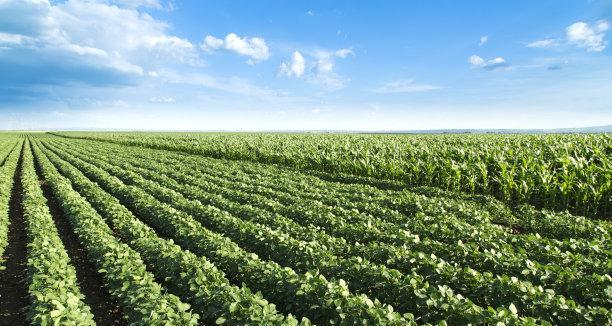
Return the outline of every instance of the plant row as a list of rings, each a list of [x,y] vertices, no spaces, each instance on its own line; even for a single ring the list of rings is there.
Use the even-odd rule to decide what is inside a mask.
[[[352,295],[346,284],[338,281],[329,281],[317,272],[310,272],[299,274],[289,268],[283,268],[277,263],[261,260],[257,255],[247,252],[230,240],[205,228],[189,215],[160,202],[139,188],[124,185],[96,168],[60,153],[56,153],[74,165],[86,175],[92,178],[107,191],[115,196],[127,207],[136,213],[138,217],[153,227],[160,234],[171,238],[184,248],[200,255],[204,255],[226,274],[234,284],[244,284],[253,290],[262,292],[267,299],[276,303],[278,308],[285,312],[308,318],[315,323],[350,324],[356,323],[400,325],[413,323],[410,315],[401,316],[389,306],[370,300],[366,295]],[[50,159],[58,160],[50,151],[46,151]]]
[[[14,184],[14,178],[23,142],[20,142],[13,147],[5,145],[4,150],[5,155],[4,164],[0,168],[0,270],[4,269],[3,264],[3,255],[8,243],[8,227],[10,222],[9,215],[9,204],[12,191]],[[9,150],[6,148],[12,148]]]
[[[27,275],[28,293],[30,298],[29,315],[30,323],[38,325],[95,325],[90,308],[84,302],[84,297],[78,286],[76,270],[70,263],[70,259],[59,236],[40,186],[36,173],[29,142],[24,149],[22,159],[21,180],[23,189],[22,206],[28,234]]]
[[[516,207],[512,208],[492,196],[466,193],[458,191],[451,191],[429,186],[412,186],[408,187],[404,184],[392,181],[346,174],[330,173],[318,171],[311,171],[310,175],[325,180],[350,185],[356,184],[368,186],[376,192],[380,189],[390,189],[400,191],[406,189],[412,192],[424,195],[428,197],[435,197],[449,202],[457,201],[470,204],[470,206],[489,213],[492,222],[510,228],[519,233],[535,233],[552,238],[561,239],[573,238],[595,239],[608,238],[612,225],[607,220],[596,220],[577,215],[573,215],[566,211],[559,212],[543,209],[538,209],[528,204],[517,203]],[[472,221],[472,212],[465,221]]]
[[[355,209],[373,216],[404,225],[413,221],[418,213],[436,217],[442,215],[446,217],[437,221],[441,227],[455,227],[459,224],[471,223],[472,227],[458,227],[460,231],[470,228],[470,232],[454,232],[455,238],[443,236],[439,238],[450,242],[463,241],[473,238],[498,251],[502,251],[499,245],[495,245],[500,241],[511,245],[502,249],[507,251],[515,248],[529,255],[536,256],[542,262],[566,263],[580,261],[579,267],[590,270],[602,260],[606,260],[609,256],[603,252],[608,235],[606,228],[590,223],[581,228],[591,230],[592,236],[587,242],[580,239],[560,241],[543,238],[537,235],[514,235],[499,227],[488,222],[492,218],[475,207],[469,202],[447,198],[431,198],[408,191],[398,192],[385,192],[364,187],[347,185],[340,187],[333,183],[325,182],[296,173],[289,173],[270,168],[260,168],[245,177],[243,170],[256,168],[254,164],[243,164],[234,169],[227,168],[228,162],[216,162],[196,160],[184,160],[176,157],[164,159],[156,155],[152,159],[161,163],[175,165],[177,161],[182,162],[178,168],[195,172],[200,172],[204,175],[216,174],[222,181],[235,180],[246,192],[267,195],[286,204],[291,204],[298,200],[316,200],[331,206],[339,206],[346,209]],[[572,253],[580,253],[591,257],[600,255],[600,261],[585,262],[582,256],[572,257]],[[471,232],[474,227],[485,230],[482,232]],[[273,182],[281,176],[284,182]],[[129,155],[140,155],[131,150]],[[484,236],[488,236],[487,241],[482,241]],[[565,229],[572,229],[567,225],[563,225]],[[125,157],[125,153],[116,153]],[[435,238],[435,234],[426,236]],[[146,153],[140,154],[150,158]],[[279,190],[269,192],[269,189]]]
[[[310,179],[293,186],[291,179],[282,177],[283,183],[271,181],[281,177],[265,175],[265,169],[260,169],[259,174],[266,180],[257,180],[251,175],[240,179],[241,170],[215,167],[225,163],[213,162],[191,162],[183,160],[177,165],[178,160],[164,159],[155,154],[153,160],[166,164],[171,164],[191,174],[201,172],[199,176],[227,183],[231,179],[237,180],[236,186],[250,194],[255,193],[264,195],[274,200],[278,200],[287,205],[312,200],[320,201],[331,207],[335,215],[346,215],[346,210],[356,209],[410,230],[425,230],[419,235],[453,244],[460,240],[464,242],[479,242],[482,248],[511,254],[515,251],[528,256],[524,258],[540,262],[566,265],[571,264],[579,268],[593,272],[608,270],[605,263],[609,257],[609,247],[604,240],[568,240],[562,241],[546,239],[536,235],[518,236],[508,233],[496,226],[486,222],[486,216],[469,225],[457,216],[464,215],[475,217],[482,216],[478,211],[459,201],[432,199],[409,192],[388,193],[379,192],[371,196],[361,196],[364,189],[359,187],[352,189],[351,195],[347,196],[335,190],[332,183],[318,183]],[[430,223],[425,219],[436,219],[436,227],[446,229],[442,232],[422,227],[423,223]],[[226,176],[210,177],[210,171],[224,170]],[[125,153],[115,153],[125,158]],[[132,156],[139,155],[129,151]],[[149,161],[151,156],[145,154]],[[390,205],[393,209],[385,208]]]
[[[182,302],[178,297],[165,293],[164,289],[156,282],[153,275],[147,271],[144,263],[139,254],[125,244],[118,240],[103,219],[89,203],[74,190],[69,182],[53,173],[52,168],[49,164],[45,164],[37,154],[37,160],[45,180],[49,185],[64,214],[68,219],[73,229],[91,262],[98,268],[111,295],[120,303],[122,310],[130,324],[137,325],[197,325],[198,315],[190,312],[190,305]]]
[[[569,209],[580,214],[598,218],[610,217],[612,186],[612,161],[607,149],[611,146],[612,140],[608,134],[592,135],[381,135],[253,134],[86,133],[60,133],[64,137],[84,138],[151,148],[171,150],[219,158],[281,164],[298,168],[398,180],[407,185],[434,185],[443,189],[492,195],[508,203],[528,203],[557,210]]]
[[[428,239],[421,239],[412,235],[392,224],[371,219],[361,218],[357,213],[347,217],[337,215],[327,206],[315,203],[298,203],[286,208],[265,204],[268,210],[271,209],[300,223],[312,224],[322,228],[327,232],[333,235],[342,237],[351,242],[363,242],[377,241],[398,246],[409,246],[410,249],[427,253],[433,253],[449,262],[456,262],[463,266],[469,266],[477,270],[491,271],[499,275],[508,275],[526,279],[534,284],[554,289],[559,293],[576,300],[587,305],[607,305],[606,288],[610,287],[610,277],[605,274],[586,274],[566,268],[552,265],[544,265],[537,262],[518,258],[510,259],[506,252],[491,250],[481,250],[477,244],[472,244],[459,242],[451,246]],[[260,202],[263,206],[262,198],[255,198],[247,202],[255,205]],[[227,189],[234,189],[227,186],[224,196],[228,196]],[[209,186],[205,191],[212,191]],[[596,288],[592,286],[596,284],[600,284]]]
[[[199,257],[188,251],[183,250],[171,240],[162,239],[149,227],[140,221],[114,197],[107,193],[77,170],[67,163],[55,160],[58,169],[71,181],[73,185],[109,223],[119,236],[138,252],[157,277],[182,298],[187,299],[201,316],[203,321],[219,324],[240,325],[251,323],[261,323],[269,325],[298,325],[297,320],[290,316],[286,318],[276,312],[275,306],[270,304],[258,294],[252,294],[248,288],[241,288],[231,285],[222,272],[204,257]],[[51,168],[52,173],[61,178],[48,158],[36,149],[40,161]],[[308,321],[304,320],[302,324],[307,325]]]
[[[424,254],[407,251],[400,247],[374,245],[366,246],[349,246],[346,242],[312,229],[300,225],[281,215],[268,213],[267,211],[250,206],[232,203],[229,199],[235,199],[236,195],[230,191],[223,192],[223,197],[190,185],[202,180],[184,174],[176,181],[166,176],[173,175],[172,170],[177,170],[177,165],[173,165],[172,169],[156,164],[150,165],[150,170],[132,167],[127,163],[113,156],[106,159],[113,161],[122,168],[104,167],[107,171],[123,176],[123,179],[140,186],[148,192],[155,193],[155,183],[145,182],[138,176],[143,176],[165,186],[178,191],[189,198],[221,208],[241,218],[272,226],[296,238],[308,241],[315,241],[332,249],[335,254],[359,254],[375,262],[389,263],[394,256],[396,266],[402,266],[402,270],[416,271],[439,284],[451,284],[478,302],[490,305],[508,305],[514,301],[520,311],[534,314],[542,318],[554,321],[601,318],[606,316],[606,310],[589,310],[578,306],[574,303],[562,297],[526,282],[508,276],[496,277],[487,273],[480,273],[470,268],[461,269]],[[162,193],[170,201],[176,203],[177,199]],[[273,206],[268,202],[263,201],[263,206]],[[288,255],[284,253],[280,253],[281,259]],[[403,255],[403,263],[398,263]]]

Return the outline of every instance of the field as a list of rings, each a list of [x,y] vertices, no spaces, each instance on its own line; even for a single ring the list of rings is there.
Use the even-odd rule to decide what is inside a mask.
[[[41,325],[358,325],[484,324],[511,325],[612,325],[612,241],[612,138],[608,135],[384,135],[204,133],[120,133],[60,132],[56,133],[1,133],[0,140],[0,323],[10,325],[32,324]]]

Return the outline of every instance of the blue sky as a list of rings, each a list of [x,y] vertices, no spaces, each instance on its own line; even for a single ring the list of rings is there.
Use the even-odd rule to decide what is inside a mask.
[[[467,128],[554,128],[612,124],[612,61],[611,48],[612,0],[520,1],[221,1],[105,0],[92,1],[0,0],[0,129],[95,128],[199,130],[389,130]]]

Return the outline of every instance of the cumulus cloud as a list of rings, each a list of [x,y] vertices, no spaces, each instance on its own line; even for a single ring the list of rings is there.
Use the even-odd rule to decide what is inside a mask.
[[[293,52],[291,60],[286,62],[282,62],[279,67],[279,76],[294,77],[302,77],[309,82],[313,84],[317,84],[325,87],[331,90],[339,89],[345,86],[349,79],[341,76],[335,73],[336,59],[345,59],[355,53],[349,48],[343,48],[334,51],[326,50],[306,51],[304,54],[298,51]]]
[[[509,65],[504,58],[498,57],[490,60],[486,60],[481,57],[477,55],[473,55],[468,58],[468,62],[474,67],[479,67],[486,70],[490,71],[499,69],[508,68]]]
[[[349,49],[340,49],[335,51],[320,50],[313,53],[314,61],[315,62],[311,70],[312,74],[309,79],[311,82],[322,85],[331,90],[343,88],[350,79],[338,75],[335,71],[335,58],[345,59],[349,55],[354,53]]]
[[[473,55],[468,58],[469,63],[473,65],[474,66],[481,66],[486,63],[485,62],[481,57],[476,55]]]
[[[305,60],[299,51],[295,51],[292,55],[290,62],[282,62],[279,68],[279,75],[284,76],[291,77],[293,76],[298,77],[302,77],[304,73],[305,69]]]
[[[483,36],[480,38],[479,45],[480,46],[481,46],[488,42],[488,36]]]
[[[221,48],[224,44],[224,40],[216,38],[216,37],[209,35],[207,35],[204,40],[202,47],[205,50],[210,51],[215,50]]]
[[[78,82],[87,84],[124,83],[131,78],[144,76],[146,71],[158,65],[171,64],[182,64],[198,66],[203,64],[194,45],[187,40],[168,33],[169,26],[164,22],[155,19],[138,9],[143,6],[150,7],[161,3],[157,1],[138,1],[118,2],[114,5],[116,1],[90,1],[70,0],[63,2],[50,2],[46,0],[26,1],[9,0],[0,2],[0,48],[0,59],[3,63],[0,67],[0,73],[10,79],[7,83],[18,82],[37,84]]]
[[[527,44],[526,47],[533,48],[540,48],[544,49],[557,48],[565,49],[573,46],[585,49],[589,52],[601,52],[606,48],[607,44],[605,40],[606,33],[610,28],[608,20],[600,20],[593,24],[589,24],[585,22],[577,22],[570,25],[565,29],[565,37],[553,38],[548,38],[532,42]]]
[[[250,63],[261,61],[268,59],[271,55],[270,51],[264,39],[259,37],[241,37],[234,33],[230,33],[223,39],[217,38],[211,35],[207,35],[201,45],[204,50],[209,51],[213,51],[221,49],[236,53],[240,55],[249,57]]]
[[[609,28],[609,23],[605,20],[601,20],[592,25],[590,25],[584,22],[577,22],[567,27],[566,32],[567,39],[569,43],[585,49],[590,52],[600,52],[604,50],[606,46],[606,42],[604,41],[605,33]]]
[[[370,90],[376,93],[406,93],[423,92],[440,89],[441,87],[425,84],[418,84],[414,83],[414,80],[411,79],[407,80],[400,80],[388,82],[381,86]]]

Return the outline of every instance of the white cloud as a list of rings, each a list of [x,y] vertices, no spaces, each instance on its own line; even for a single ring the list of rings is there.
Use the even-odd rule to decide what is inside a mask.
[[[350,55],[354,55],[354,51],[353,53],[352,49],[347,48],[344,48],[336,51],[334,52],[335,56],[343,59],[349,56]]]
[[[476,55],[473,55],[468,58],[469,63],[475,66],[480,66],[484,64],[486,62],[481,57]]]
[[[593,27],[584,22],[577,22],[571,25],[566,28],[566,34],[568,42],[582,48],[586,48],[590,52],[600,52],[604,50],[607,44],[608,43],[604,41],[605,33],[609,28],[609,23],[605,20],[599,20]]]
[[[223,40],[210,35],[206,36],[201,46],[205,51],[212,51],[220,49],[224,49],[238,54],[244,56],[248,57],[255,62],[262,61],[268,59],[271,55],[270,51],[264,39],[259,37],[240,37],[234,33],[229,33]]]
[[[339,76],[334,70],[334,61],[328,56],[319,56],[316,60],[316,62],[311,70],[312,74],[309,79],[313,83],[322,85],[330,89],[339,89],[344,87],[348,80]]]
[[[388,82],[381,86],[370,90],[376,93],[406,93],[423,92],[440,89],[441,87],[425,84],[417,84],[411,79],[409,80],[400,80]]]
[[[479,67],[490,71],[509,67],[509,65],[504,58],[498,57],[489,60],[485,60],[481,57],[477,55],[473,55],[468,58],[468,62],[474,67]]]
[[[526,47],[533,48],[559,48],[563,49],[572,46],[585,49],[589,52],[601,52],[606,48],[607,44],[605,40],[606,31],[610,28],[608,20],[599,20],[593,24],[589,24],[584,22],[577,22],[572,24],[565,29],[565,38],[548,38],[532,42],[527,44]]]
[[[299,51],[295,51],[292,55],[291,61],[287,62],[282,62],[279,68],[279,75],[290,77],[293,76],[297,77],[301,77],[304,73],[305,69],[305,60]]]
[[[488,42],[488,36],[483,36],[480,38],[479,45],[480,46],[481,46]]]
[[[526,47],[533,48],[548,48],[555,47],[559,45],[559,41],[555,39],[547,38],[548,39],[538,40],[527,44]]]
[[[316,14],[317,13],[313,10],[308,10],[306,13],[306,15],[311,16],[315,16]]]
[[[178,37],[161,34],[162,35],[149,35],[142,38],[148,48],[161,52],[173,57],[179,61],[185,63],[195,66],[199,66],[203,65],[203,61],[197,56],[194,45],[190,41]]]
[[[350,79],[338,75],[335,71],[335,58],[345,59],[350,55],[354,54],[352,50],[348,49],[340,49],[335,51],[320,50],[313,53],[313,55],[315,62],[311,70],[313,74],[309,77],[311,82],[322,85],[331,90],[343,88]]]
[[[215,37],[210,35],[207,35],[204,40],[204,42],[202,45],[203,48],[208,51],[216,50],[220,48],[224,45],[224,40]]]
[[[608,21],[606,20],[601,20],[597,22],[596,26],[596,30],[601,32],[606,31],[608,30],[610,26]]]
[[[27,41],[29,41],[29,38],[23,35],[17,34],[8,33],[4,33],[0,32],[0,44],[21,44]]]
[[[154,61],[172,59],[183,63],[199,65],[201,61],[192,43],[188,40],[167,34],[168,24],[154,19],[146,13],[142,13],[135,9],[120,8],[99,3],[72,0],[60,5],[51,6],[51,19],[55,20],[58,25],[53,37],[65,37],[65,41],[79,45],[102,49],[108,53],[117,53],[127,61]]]
[[[335,71],[335,59],[345,59],[349,56],[355,54],[350,48],[343,48],[334,51],[328,50],[324,50],[308,51],[304,52],[307,57],[299,51],[294,52],[290,61],[280,63],[278,76],[297,77],[304,77],[304,79],[313,84],[317,84],[325,87],[330,90],[343,88],[350,79],[338,75]]]
[[[322,110],[318,107],[317,107],[313,109],[312,108],[311,113],[316,114],[320,113]]]
[[[152,0],[112,1],[92,1],[70,0],[63,2],[9,0],[0,2],[0,15],[3,21],[0,25],[0,44],[14,51],[4,51],[2,60],[13,69],[32,74],[34,83],[45,78],[55,80],[68,80],[89,83],[98,83],[101,74],[110,77],[106,79],[110,82],[111,75],[121,74],[132,76],[142,76],[144,71],[159,65],[180,63],[199,67],[203,62],[193,44],[187,40],[168,33],[169,25],[153,18],[146,13],[139,11],[140,7],[154,7],[161,6],[161,2]],[[43,76],[44,71],[52,71],[55,75]],[[62,75],[58,74],[57,70],[61,70]],[[46,69],[32,68],[38,66]]]
[[[67,50],[74,53],[81,55],[85,55],[100,56],[104,57],[108,56],[108,53],[104,50],[88,46],[83,46],[75,44],[67,44],[65,48]]]

